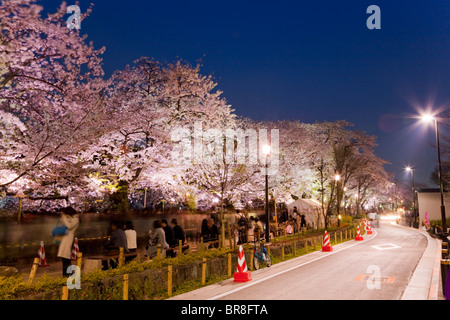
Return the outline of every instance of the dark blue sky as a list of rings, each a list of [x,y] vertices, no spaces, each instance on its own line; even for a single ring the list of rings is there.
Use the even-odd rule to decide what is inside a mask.
[[[429,176],[436,164],[436,152],[433,145],[434,133],[432,127],[421,126],[411,129],[416,121],[407,117],[417,113],[417,108],[431,105],[437,107],[450,106],[450,2],[446,0],[420,1],[378,0],[330,1],[195,1],[142,1],[80,0],[81,12],[93,1],[93,13],[81,23],[82,31],[97,47],[106,46],[104,57],[104,69],[108,75],[142,56],[152,57],[163,62],[172,62],[179,58],[195,63],[202,58],[203,74],[213,74],[226,98],[238,114],[258,120],[297,119],[304,122],[347,120],[355,124],[356,128],[378,137],[377,155],[393,163],[385,168],[396,173],[398,179],[409,181],[403,169],[406,164],[414,165],[416,181],[429,184]],[[366,28],[367,7],[374,4],[381,8],[381,30],[370,30]],[[60,0],[50,0],[41,2],[49,12],[59,6]],[[68,6],[76,2],[67,0]]]

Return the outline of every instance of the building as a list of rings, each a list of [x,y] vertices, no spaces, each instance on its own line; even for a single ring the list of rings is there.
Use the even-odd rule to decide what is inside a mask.
[[[417,193],[418,198],[419,220],[419,227],[423,227],[423,222],[425,218],[425,213],[428,212],[429,216],[429,220],[437,220],[441,221],[441,212],[440,205],[441,207],[440,193],[440,189],[420,189]],[[446,208],[446,217],[450,217],[450,200],[447,192],[444,192],[444,204]]]

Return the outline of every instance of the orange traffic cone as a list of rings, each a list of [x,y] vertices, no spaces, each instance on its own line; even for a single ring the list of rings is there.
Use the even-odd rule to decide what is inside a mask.
[[[357,241],[362,241],[363,239],[363,237],[361,235],[359,226],[357,226],[357,233],[355,239]]]
[[[332,246],[330,245],[330,241],[329,236],[326,230],[325,231],[324,240],[322,250],[322,252],[328,252],[332,251]]]
[[[38,249],[39,262],[39,266],[44,267],[50,266],[47,264],[45,254],[44,243],[42,240],[40,243],[39,251]]]
[[[370,235],[371,234],[373,234],[370,224],[371,223],[367,223],[366,229],[366,233]]]
[[[71,259],[72,261],[76,261],[78,256],[79,250],[78,242],[77,238],[75,238],[72,248],[72,254]]]
[[[246,282],[250,280],[251,280],[251,272],[247,270],[247,266],[245,261],[245,257],[242,244],[239,247],[238,259],[237,268],[237,272],[234,273],[234,282]]]

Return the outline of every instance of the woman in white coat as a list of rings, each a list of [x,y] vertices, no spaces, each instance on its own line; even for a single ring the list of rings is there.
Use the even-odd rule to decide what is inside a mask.
[[[71,260],[73,241],[74,243],[75,232],[79,225],[79,218],[77,212],[71,207],[67,207],[62,210],[61,217],[62,222],[67,228],[67,234],[62,237],[57,256],[62,259],[63,269],[63,276],[71,276],[67,273],[67,269],[71,264]]]

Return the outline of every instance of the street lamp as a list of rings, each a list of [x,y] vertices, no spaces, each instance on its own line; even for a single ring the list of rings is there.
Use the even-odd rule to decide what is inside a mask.
[[[417,215],[415,201],[415,192],[414,179],[413,168],[409,166],[408,165],[405,169],[406,171],[411,173],[411,182],[413,197],[413,209],[414,217],[413,226],[414,228],[418,228]]]
[[[440,149],[439,138],[438,123],[437,118],[432,115],[428,114],[421,117],[424,122],[431,122],[434,120],[435,127],[436,143],[437,154],[438,162],[438,174],[440,191],[441,205],[441,214],[442,226],[443,230],[442,239],[444,242],[448,242],[447,235],[446,217],[444,200],[443,193],[442,171],[441,166]]]
[[[339,191],[338,182],[339,182],[341,177],[339,176],[341,175],[337,174],[335,175],[336,189],[336,197],[337,211],[337,215],[339,215],[339,209],[340,205],[339,196]]]
[[[265,156],[265,212],[267,224],[266,225],[266,236],[265,234],[267,244],[269,241],[270,230],[269,226],[270,222],[269,211],[269,205],[268,184],[268,163],[267,159],[269,154],[270,154],[270,145],[264,145],[262,148],[263,153]]]

